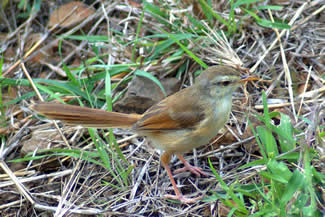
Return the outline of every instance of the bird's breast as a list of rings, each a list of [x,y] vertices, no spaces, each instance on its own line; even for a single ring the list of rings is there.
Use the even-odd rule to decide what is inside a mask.
[[[231,108],[231,98],[226,100],[221,100],[221,103],[207,103],[204,107],[204,119],[195,125],[190,128],[185,129],[163,130],[159,130],[143,132],[142,135],[147,136],[148,139],[152,141],[154,147],[160,149],[171,152],[176,153],[182,153],[190,151],[195,148],[208,144],[211,139],[215,137],[220,129],[224,126],[228,119]]]

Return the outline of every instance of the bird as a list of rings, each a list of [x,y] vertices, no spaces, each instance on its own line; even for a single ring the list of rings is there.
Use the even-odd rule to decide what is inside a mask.
[[[103,128],[129,128],[140,136],[144,136],[151,142],[154,147],[163,151],[160,157],[163,166],[167,172],[175,193],[175,195],[165,195],[166,198],[180,201],[182,203],[194,203],[203,198],[201,197],[189,198],[183,195],[178,188],[169,165],[171,157],[174,153],[185,166],[175,172],[182,172],[188,170],[197,176],[206,175],[201,168],[193,166],[184,159],[183,154],[203,145],[207,145],[211,139],[215,137],[220,129],[225,125],[228,120],[232,105],[232,94],[242,83],[259,79],[255,77],[247,76],[242,75],[239,69],[224,65],[215,65],[207,68],[197,77],[194,84],[175,93],[165,98],[161,101],[151,107],[142,114],[127,114],[65,104],[44,102],[37,103],[31,106],[32,110],[51,119],[60,120],[69,125],[80,125],[84,127]]]

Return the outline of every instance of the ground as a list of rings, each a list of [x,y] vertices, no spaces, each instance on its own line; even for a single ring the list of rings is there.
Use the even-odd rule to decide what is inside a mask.
[[[232,1],[122,1],[2,1],[0,20],[1,57],[0,72],[0,125],[1,146],[0,153],[0,212],[2,216],[75,216],[79,215],[126,216],[247,216],[255,213],[264,216],[324,216],[324,136],[325,22],[325,1],[290,1],[280,0],[252,2]],[[176,201],[165,199],[164,195],[174,193],[167,175],[160,162],[160,153],[146,140],[125,129],[97,130],[65,125],[57,121],[59,131],[52,121],[38,115],[29,108],[32,104],[43,100],[87,106],[129,113],[141,113],[151,105],[182,88],[192,85],[197,75],[206,67],[218,64],[232,65],[244,74],[259,77],[259,81],[248,83],[234,94],[233,109],[226,127],[207,145],[184,155],[189,162],[202,168],[208,176],[197,177],[187,172],[174,175],[177,185],[188,198],[204,195],[204,199],[193,204],[181,204]],[[183,166],[175,157],[170,164],[172,171]]]

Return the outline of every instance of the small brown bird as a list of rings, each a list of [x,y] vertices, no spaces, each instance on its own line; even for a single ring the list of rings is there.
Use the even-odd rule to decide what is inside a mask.
[[[198,176],[204,175],[202,169],[191,165],[182,157],[182,153],[190,151],[194,148],[207,144],[227,122],[232,104],[232,93],[244,82],[259,79],[252,77],[242,78],[239,71],[233,68],[226,66],[212,66],[205,70],[197,79],[195,84],[180,91],[166,98],[150,108],[143,115],[131,114],[126,114],[76,106],[51,103],[41,103],[33,105],[32,109],[45,116],[51,119],[61,120],[66,123],[72,125],[80,125],[85,127],[104,128],[130,128],[141,136],[144,136],[151,140],[155,147],[164,151],[161,157],[161,162],[166,170],[174,189],[176,195],[166,195],[167,198],[175,199],[185,203],[192,203],[203,197],[193,198],[187,198],[182,195],[178,189],[169,166],[168,166],[172,154],[176,154],[179,159],[184,163],[184,168],[177,170],[177,172],[188,170]]]

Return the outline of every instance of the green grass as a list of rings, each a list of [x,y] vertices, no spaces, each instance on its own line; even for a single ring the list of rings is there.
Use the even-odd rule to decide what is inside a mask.
[[[2,88],[0,88],[0,110],[1,114],[0,119],[0,126],[2,127],[6,126],[5,113],[5,108],[3,102],[3,95],[2,91],[3,92]],[[2,54],[0,61],[0,79],[2,76],[2,72],[4,57]],[[1,83],[1,78],[0,81]]]
[[[188,20],[188,25],[184,25],[183,19],[176,19],[173,23],[168,20],[168,7],[144,2],[144,8],[136,26],[134,41],[125,39],[123,33],[115,29],[111,29],[114,38],[120,46],[132,48],[132,54],[129,62],[121,64],[107,65],[105,60],[110,55],[102,52],[100,42],[108,45],[113,41],[111,37],[100,35],[70,35],[65,37],[59,36],[63,40],[88,41],[95,55],[84,60],[79,66],[75,67],[63,64],[62,68],[68,76],[63,82],[55,79],[34,79],[35,84],[48,101],[58,100],[62,102],[61,98],[68,96],[79,96],[68,103],[95,108],[102,108],[105,104],[107,110],[112,110],[112,105],[119,100],[125,89],[115,96],[113,93],[118,85],[126,84],[135,76],[143,76],[150,79],[160,87],[165,94],[165,91],[158,78],[141,69],[149,65],[160,66],[162,62],[166,65],[175,65],[181,60],[185,59],[174,77],[181,78],[184,74],[189,65],[197,64],[204,68],[209,65],[198,57],[195,44],[206,39],[208,30],[201,20],[187,13],[183,14]],[[279,112],[270,112],[267,107],[266,99],[264,95],[264,113],[257,118],[264,124],[253,129],[261,154],[261,158],[242,166],[240,169],[246,169],[255,166],[265,166],[263,170],[256,173],[255,177],[243,184],[238,180],[230,184],[225,183],[210,163],[211,168],[223,190],[219,192],[212,192],[211,196],[205,198],[205,202],[220,200],[223,204],[231,209],[228,216],[321,216],[318,206],[321,194],[320,189],[324,188],[325,176],[314,167],[313,162],[320,160],[317,151],[308,146],[303,139],[298,137],[299,132],[291,123],[289,116]],[[28,154],[23,158],[11,161],[14,162],[36,160],[56,156],[68,156],[81,159],[105,168],[111,176],[112,180],[102,182],[122,191],[130,185],[129,175],[133,168],[125,158],[114,137],[112,130],[109,130],[109,136],[105,136],[106,131],[102,130],[89,129],[88,133],[95,148],[94,150],[67,149],[52,149],[38,151],[36,155]],[[206,18],[204,21],[212,28],[218,23],[223,25],[228,38],[234,37],[241,32],[247,19],[258,24],[262,28],[275,28],[286,29],[291,28],[284,19],[272,22],[263,16],[266,10],[284,10],[281,6],[264,5],[258,6],[261,1],[249,0],[229,1],[229,13],[225,15],[215,10],[211,5],[211,1],[198,0]],[[5,111],[7,107],[35,97],[35,92],[25,93],[10,101],[3,102],[2,87],[0,93],[1,124],[6,122]],[[15,79],[2,77],[3,55],[0,64],[0,77],[1,87],[31,86],[27,79]],[[145,13],[152,15],[160,26],[153,28],[145,24],[144,19]],[[129,73],[118,83],[112,83],[111,78],[125,72]],[[321,131],[316,137],[321,139],[325,137],[324,129],[317,125]],[[99,81],[104,81],[105,86],[101,89],[94,88]],[[271,122],[275,117],[280,119],[280,125],[275,125]],[[151,34],[141,37],[141,30],[145,30]],[[140,48],[150,55],[141,57]],[[59,43],[59,51],[61,55],[62,43]],[[31,14],[30,6],[25,14]],[[3,144],[7,140],[2,136]],[[41,1],[36,1],[38,8]]]
[[[322,199],[320,190],[325,183],[325,175],[317,171],[313,165],[312,161],[318,161],[319,157],[313,149],[306,144],[300,144],[300,138],[297,136],[288,116],[278,112],[269,112],[266,102],[266,97],[263,91],[264,115],[258,117],[264,124],[253,129],[257,141],[262,155],[262,159],[251,162],[238,169],[245,169],[254,166],[264,166],[266,167],[256,174],[255,179],[251,178],[250,184],[241,184],[237,181],[228,186],[217,173],[210,162],[210,166],[221,186],[223,192],[213,192],[212,196],[205,198],[205,201],[221,200],[223,204],[231,209],[229,216],[246,216],[250,213],[250,216],[280,216],[284,217],[291,216],[323,216],[318,208],[318,204]],[[280,118],[280,123],[277,127],[273,124],[271,119],[276,116]],[[300,149],[295,149],[297,144]]]

